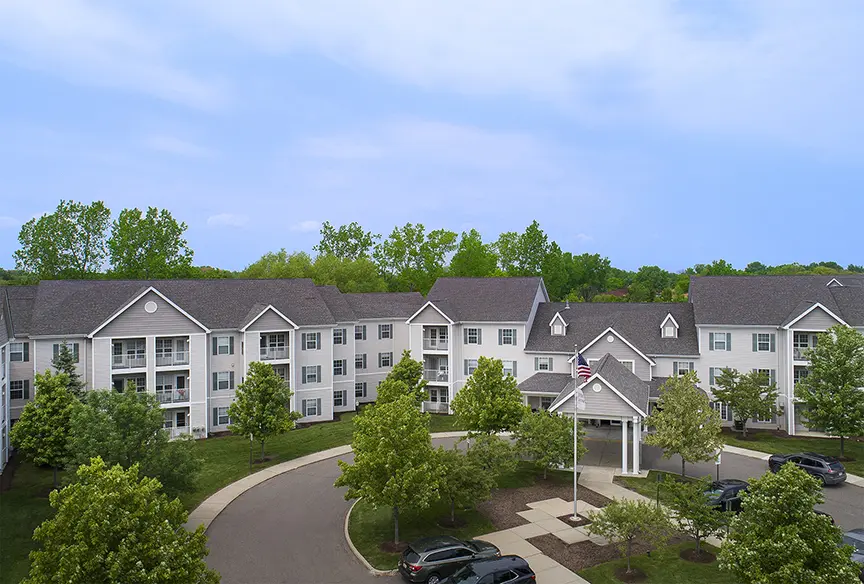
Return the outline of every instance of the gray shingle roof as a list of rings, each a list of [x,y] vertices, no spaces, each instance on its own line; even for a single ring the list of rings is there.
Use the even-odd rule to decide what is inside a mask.
[[[542,392],[559,394],[567,385],[573,379],[569,373],[559,373],[539,372],[526,379],[518,385],[521,392]]]
[[[443,301],[448,308],[447,314],[453,321],[470,322],[527,322],[538,288],[542,283],[542,279],[537,277],[497,278],[439,278],[428,293],[427,298],[440,307],[437,301]]]
[[[168,280],[146,281],[110,280],[102,281],[41,281],[38,286],[32,316],[31,335],[88,334],[151,285],[196,319],[211,329],[238,329],[245,323],[250,312],[271,304],[298,325],[332,324],[336,321],[312,281],[307,279],[284,279],[262,280],[226,279],[222,280]]]
[[[639,408],[647,414],[650,391],[649,384],[639,378],[608,352],[600,361],[592,373],[596,373],[608,382],[623,395]]]
[[[329,310],[337,322],[352,322],[358,319],[347,300],[345,295],[340,292],[336,286],[318,286],[319,293],[327,305]]]
[[[660,394],[660,387],[670,378],[666,377],[655,377],[648,382],[649,386],[649,394],[651,398],[659,398]]]
[[[864,276],[836,276],[843,286],[826,286],[835,276],[801,275],[797,276],[719,276],[691,277],[689,299],[694,307],[695,322],[699,324],[758,325],[780,326],[798,315],[791,315],[797,308],[805,309],[817,302],[844,319],[849,325],[864,326]]]
[[[0,300],[4,304],[0,309],[5,310],[6,314],[4,318],[7,338],[15,336],[20,337],[31,333],[33,311],[37,290],[37,286],[5,286]]]
[[[571,303],[567,310],[564,303],[540,303],[526,346],[527,351],[572,353],[577,342],[581,349],[607,329],[611,327],[646,355],[698,355],[698,345],[692,306],[687,303]],[[670,312],[680,327],[676,338],[662,338],[661,325]],[[561,314],[568,325],[564,336],[552,336],[549,324],[557,312]]]
[[[421,308],[425,302],[422,295],[418,292],[408,292],[406,293],[350,293],[344,295],[348,304],[358,319],[365,319],[408,318]]]

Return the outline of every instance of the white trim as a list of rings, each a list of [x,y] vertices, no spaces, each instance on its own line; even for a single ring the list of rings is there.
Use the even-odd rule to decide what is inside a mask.
[[[819,302],[816,302],[809,308],[802,313],[792,321],[783,327],[782,328],[786,330],[790,330],[793,325],[811,312],[818,307],[824,311],[830,316],[836,320],[837,322],[846,326],[849,326],[845,321],[836,315]]]
[[[836,283],[836,285],[840,287],[844,287],[844,285],[836,278],[832,278],[826,285],[826,287],[831,287],[832,283]]]
[[[456,323],[451,319],[442,311],[431,301],[427,301],[423,306],[405,321],[406,324],[411,324],[411,321],[417,316],[426,308],[430,306],[444,318],[445,318],[451,326]]]
[[[613,327],[608,327],[606,330],[580,349],[580,353],[584,354],[586,350],[602,338],[608,333],[612,333],[644,359],[651,365],[657,366],[655,362],[648,357],[628,341],[621,335],[615,331]],[[568,363],[570,363],[576,358],[575,354],[568,359]]]
[[[714,324],[700,323],[696,325],[697,327],[697,331],[700,327],[719,328],[742,328],[746,329],[759,328],[766,328],[778,330],[781,328],[783,328],[778,325],[750,325],[728,324]]]
[[[565,328],[565,332],[568,325],[568,324],[563,318],[560,313],[561,312],[556,312],[549,324],[550,327],[552,327],[556,319],[560,320],[564,326]]]
[[[129,308],[148,293],[152,291],[154,293],[202,329],[206,334],[211,332],[208,328],[160,292],[155,287],[150,286],[124,306],[118,311],[104,322],[97,328],[87,335],[88,338],[93,338],[97,333],[122,314]]]
[[[296,324],[283,314],[272,306],[273,305],[268,305],[255,317],[243,327],[239,331],[245,333],[250,326],[260,318],[269,310],[271,310],[293,327],[295,330],[299,328]],[[252,331],[255,332],[263,332],[261,331]]]
[[[671,319],[676,328],[680,330],[680,326],[671,314],[671,312],[666,314],[667,315],[662,322],[660,326],[661,330],[662,332],[662,330],[665,325],[666,321]]]
[[[551,412],[559,409],[561,405],[573,397],[575,393],[576,389],[581,389],[585,387],[595,379],[599,379],[626,403],[643,417],[647,417],[646,413],[636,406],[610,383],[599,374],[599,373],[595,373],[590,377],[581,385],[577,388],[569,392],[564,399],[553,405],[549,410]],[[592,417],[585,409],[584,417]]]

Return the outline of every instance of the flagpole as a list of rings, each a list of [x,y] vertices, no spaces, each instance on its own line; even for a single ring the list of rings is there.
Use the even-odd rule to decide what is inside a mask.
[[[574,374],[573,412],[574,416],[574,457],[573,472],[574,476],[573,481],[573,495],[574,499],[573,504],[573,521],[578,521],[577,505],[578,483],[577,465],[578,461],[578,398],[577,394],[578,388],[578,365],[578,344],[574,344],[575,352],[573,368]]]

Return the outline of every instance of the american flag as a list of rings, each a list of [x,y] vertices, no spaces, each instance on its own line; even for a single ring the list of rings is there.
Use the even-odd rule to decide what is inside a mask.
[[[591,369],[587,362],[584,358],[580,353],[577,357],[577,376],[587,378],[591,376]]]

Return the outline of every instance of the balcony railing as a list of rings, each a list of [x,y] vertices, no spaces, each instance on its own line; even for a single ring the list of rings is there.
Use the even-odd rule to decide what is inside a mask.
[[[175,428],[176,427],[166,428],[162,428],[169,436],[172,439],[178,438],[183,435],[191,434],[191,427],[187,426]]]
[[[288,359],[288,348],[287,347],[283,348],[260,348],[260,359],[265,360]]]
[[[189,364],[189,353],[184,351],[182,352],[179,351],[171,353],[156,354],[156,366],[159,367],[164,366],[187,365]]]
[[[447,340],[424,338],[423,341],[423,350],[443,351],[447,351],[449,347],[449,343]]]
[[[435,382],[449,382],[449,374],[448,370],[432,369],[424,369],[424,379],[428,381]]]
[[[112,355],[112,369],[122,369],[141,368],[146,367],[146,355]]]
[[[426,412],[439,413],[448,413],[449,411],[447,403],[426,401],[424,403],[424,409]]]
[[[181,403],[185,403],[189,401],[189,392],[188,388],[180,388],[182,389],[166,390],[157,390],[156,392],[157,398],[160,404]]]
[[[801,347],[803,348],[793,347],[793,359],[799,361],[809,361],[809,359],[805,354],[812,349],[809,347]]]

